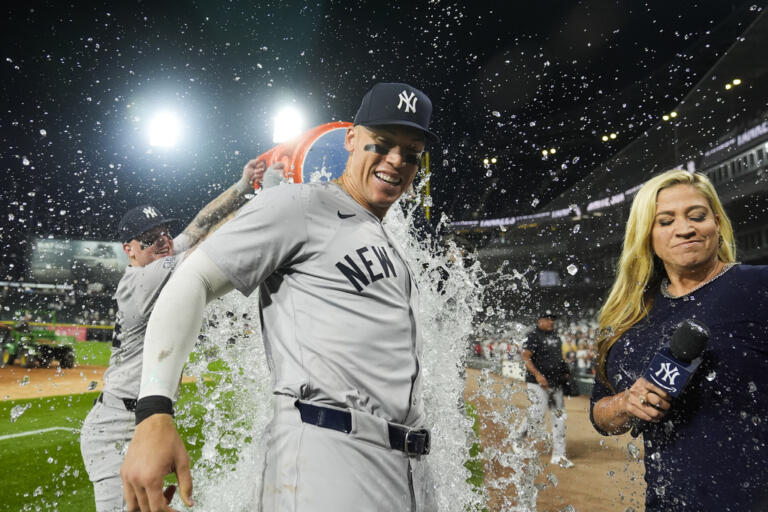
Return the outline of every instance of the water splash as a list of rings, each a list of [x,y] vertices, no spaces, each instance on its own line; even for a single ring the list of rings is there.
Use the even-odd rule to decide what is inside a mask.
[[[16,422],[19,417],[28,409],[32,406],[29,403],[24,405],[17,405],[12,408],[10,412],[10,422]]]
[[[194,467],[196,509],[241,512],[255,508],[265,450],[262,442],[272,413],[271,379],[261,338],[256,293],[250,298],[231,293],[211,303],[206,312],[205,329],[185,372],[197,378],[197,395],[195,400],[181,407],[177,416],[179,427],[192,427],[199,421],[203,432],[194,441],[203,450]],[[477,261],[466,264],[458,247],[451,243],[438,250],[428,235],[415,234],[413,217],[420,214],[418,201],[404,198],[405,206],[394,205],[383,224],[403,249],[403,254],[414,271],[421,297],[419,314],[423,331],[422,375],[424,404],[432,436],[432,450],[429,456],[415,462],[415,473],[431,473],[435,478],[415,481],[416,493],[433,496],[439,510],[462,512],[482,509],[487,495],[474,489],[467,481],[471,474],[463,464],[470,459],[469,450],[476,438],[472,429],[473,421],[465,415],[463,397],[465,382],[462,374],[468,337],[474,330],[473,321],[476,310],[484,312],[481,281],[487,278]],[[504,464],[511,467],[521,465],[520,456],[514,455]],[[190,411],[201,406],[204,413],[200,421]],[[498,459],[509,458],[509,454],[499,452]]]

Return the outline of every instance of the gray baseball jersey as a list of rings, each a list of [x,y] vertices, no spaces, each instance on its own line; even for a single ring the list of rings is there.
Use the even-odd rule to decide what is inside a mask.
[[[174,238],[174,256],[167,257],[142,267],[127,267],[125,272],[119,283],[114,297],[117,302],[117,310],[112,349],[108,368],[104,375],[104,391],[120,398],[137,398],[141,380],[143,346],[148,320],[158,295],[178,265],[184,258],[184,253],[189,247],[189,239],[184,233]]]
[[[275,187],[265,191],[243,208],[239,214],[200,246],[243,294],[249,295],[259,286],[263,337],[273,378],[273,393],[298,397],[305,400],[367,412],[389,421],[421,427],[424,419],[420,398],[419,359],[421,340],[416,317],[418,295],[411,272],[393,240],[377,217],[354,200],[335,183],[319,183]]]
[[[115,512],[124,510],[122,484],[119,474],[126,448],[133,436],[135,428],[135,414],[126,409],[122,399],[134,399],[138,398],[142,367],[144,339],[149,317],[159,293],[184,256],[189,246],[189,238],[183,234],[174,239],[174,255],[154,262],[143,267],[128,267],[119,283],[114,297],[118,304],[110,363],[104,375],[103,395],[100,402],[95,404],[84,421],[81,431],[81,452],[88,475],[93,484],[97,512]]]

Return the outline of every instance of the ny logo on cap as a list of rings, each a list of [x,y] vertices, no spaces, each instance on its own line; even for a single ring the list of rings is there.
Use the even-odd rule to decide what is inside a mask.
[[[410,96],[404,89],[399,95],[399,99],[400,101],[397,108],[400,110],[405,102],[405,113],[411,112],[416,113],[416,102],[418,99],[415,94],[411,91]]]
[[[142,211],[147,218],[154,218],[158,216],[158,214],[156,210],[152,207],[147,207],[142,210]]]

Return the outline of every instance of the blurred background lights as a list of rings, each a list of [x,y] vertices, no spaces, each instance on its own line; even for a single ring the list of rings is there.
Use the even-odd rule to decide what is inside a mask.
[[[182,129],[181,120],[173,113],[168,111],[158,112],[150,121],[148,129],[149,144],[154,147],[172,147],[176,145],[181,135]]]
[[[305,130],[303,114],[295,107],[288,106],[281,109],[274,118],[274,122],[273,143],[280,143],[291,139],[296,136],[300,135]]]
[[[725,89],[728,90],[732,89],[734,87],[742,84],[742,80],[738,78],[734,78],[733,80],[725,85]]]

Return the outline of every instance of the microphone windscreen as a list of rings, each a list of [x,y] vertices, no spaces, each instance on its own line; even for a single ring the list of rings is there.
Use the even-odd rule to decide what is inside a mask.
[[[679,360],[687,363],[700,356],[706,347],[710,334],[709,329],[703,324],[692,319],[687,319],[680,323],[673,334],[670,343],[670,351],[673,357]]]

